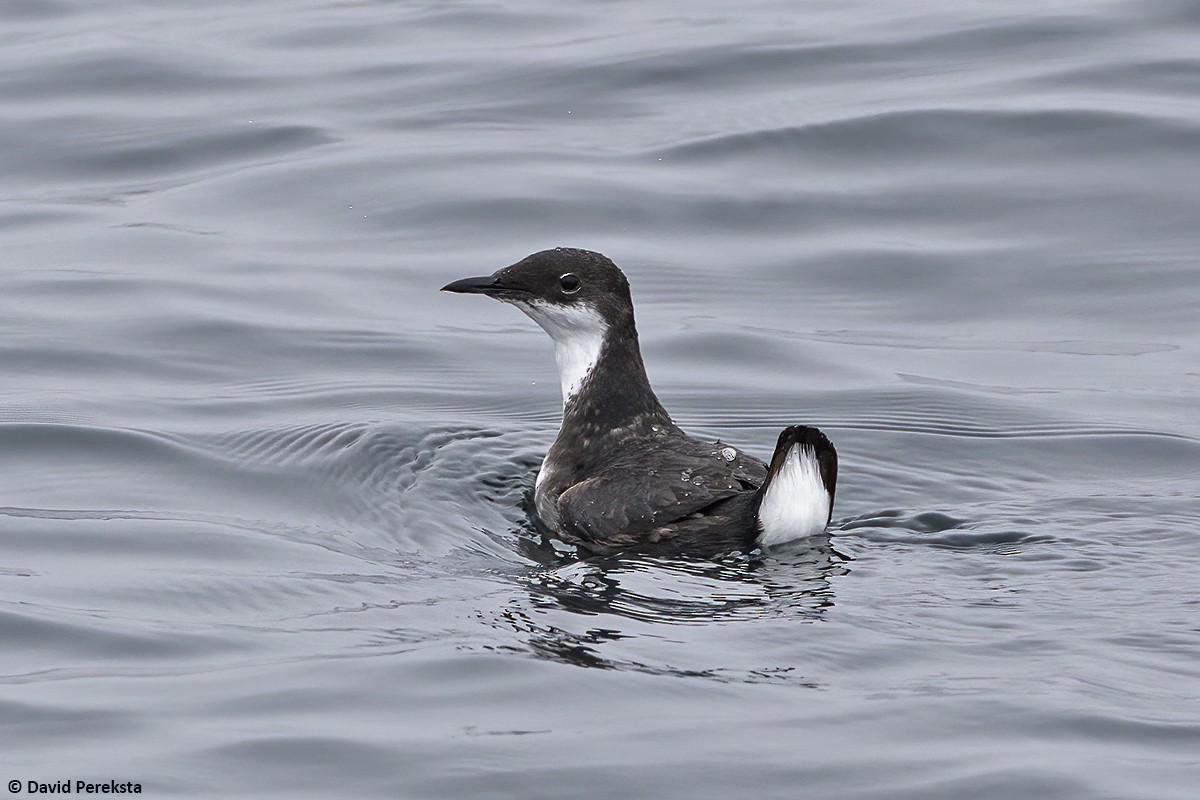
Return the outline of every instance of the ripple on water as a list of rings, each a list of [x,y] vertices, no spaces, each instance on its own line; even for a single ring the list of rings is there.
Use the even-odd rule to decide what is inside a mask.
[[[10,503],[26,508],[108,508],[130,517],[179,514],[289,529],[303,530],[326,525],[350,533],[364,546],[371,540],[407,549],[422,545],[444,550],[457,544],[444,538],[435,523],[445,508],[468,507],[485,511],[493,529],[507,529],[519,515],[520,487],[530,481],[541,452],[524,443],[525,436],[493,430],[452,427],[427,428],[358,423],[302,425],[215,435],[170,434],[87,425],[0,423],[0,443],[10,454],[25,453],[24,459],[9,460],[6,481]],[[52,485],[27,477],[33,467],[57,470],[62,482]],[[213,514],[212,494],[222,497],[225,515]],[[125,478],[121,493],[110,486],[115,469]]]
[[[852,532],[853,536],[874,544],[899,544],[927,546],[955,550],[986,550],[998,553],[1019,553],[1028,545],[1047,543],[1053,541],[1052,537],[1030,531],[1016,530],[996,530],[943,513],[932,511],[908,513],[898,510],[888,510],[838,523],[836,530],[841,533]]]
[[[811,159],[818,169],[839,158],[856,169],[862,168],[865,153],[890,163],[911,164],[917,159],[936,157],[940,160],[959,158],[1056,158],[1119,152],[1131,139],[1169,150],[1186,150],[1200,145],[1200,129],[1191,117],[1161,117],[1096,109],[1064,109],[1007,111],[927,108],[914,110],[890,111],[778,129],[729,134],[657,150],[651,155],[692,162],[735,158],[754,162],[796,165],[798,159]],[[887,147],[874,146],[886,140]]]

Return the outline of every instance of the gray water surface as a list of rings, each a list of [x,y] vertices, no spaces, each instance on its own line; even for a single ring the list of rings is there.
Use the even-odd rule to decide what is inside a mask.
[[[1200,13],[1190,2],[634,3],[203,2],[5,0],[0,14],[0,686],[0,780],[138,781],[150,797],[659,798],[1195,798],[1200,784],[1200,224]],[[830,535],[768,554],[712,560],[576,559],[539,542],[527,519],[528,491],[559,422],[559,389],[549,340],[514,308],[435,290],[557,244],[602,250],[630,275],[650,379],[681,426],[765,457],[784,424],[819,424],[839,446],[842,475]]]

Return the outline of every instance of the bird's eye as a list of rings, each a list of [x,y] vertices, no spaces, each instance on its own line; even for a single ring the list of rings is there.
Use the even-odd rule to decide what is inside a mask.
[[[559,282],[561,290],[566,294],[573,294],[580,289],[581,283],[578,277],[572,273],[567,273],[560,277]]]

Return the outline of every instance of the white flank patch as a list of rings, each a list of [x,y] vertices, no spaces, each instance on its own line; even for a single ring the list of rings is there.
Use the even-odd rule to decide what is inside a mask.
[[[549,476],[550,470],[546,463],[546,458],[544,458],[535,481],[535,491],[539,489],[544,480]]]
[[[830,513],[829,496],[822,482],[816,454],[812,447],[797,443],[791,447],[780,470],[767,487],[758,512],[759,544],[768,547],[819,533],[825,529]]]
[[[564,406],[578,390],[598,359],[607,329],[607,325],[599,314],[587,306],[564,306],[556,304],[513,301],[515,305],[542,327],[553,339],[560,378]]]

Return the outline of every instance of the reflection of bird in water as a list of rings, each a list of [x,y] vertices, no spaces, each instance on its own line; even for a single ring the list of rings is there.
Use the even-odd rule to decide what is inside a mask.
[[[790,664],[749,670],[708,664],[690,668],[678,653],[669,663],[655,663],[639,642],[659,642],[673,638],[670,630],[680,625],[702,626],[768,619],[816,621],[834,604],[830,578],[847,572],[846,559],[830,547],[827,534],[792,545],[767,559],[737,555],[717,561],[680,560],[627,554],[619,558],[597,557],[533,571],[520,580],[528,596],[515,598],[492,621],[492,626],[514,632],[521,638],[521,646],[537,657],[586,667],[705,677],[717,680],[759,681],[804,680],[790,673]],[[705,654],[705,662],[726,658],[722,653]]]

